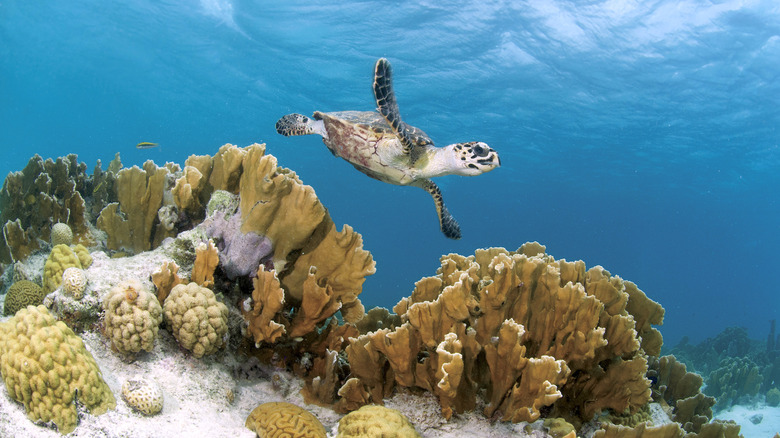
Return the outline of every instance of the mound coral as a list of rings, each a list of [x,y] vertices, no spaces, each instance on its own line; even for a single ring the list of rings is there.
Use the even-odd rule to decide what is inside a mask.
[[[62,274],[62,282],[61,286],[64,293],[78,300],[82,298],[87,285],[87,279],[83,270],[77,267],[68,267]]]
[[[57,223],[52,226],[50,240],[51,238],[51,245],[54,246],[61,244],[70,245],[73,240],[73,233],[70,227],[65,223]]]
[[[28,416],[32,421],[55,422],[60,433],[67,434],[74,430],[78,421],[77,402],[87,407],[92,414],[99,415],[116,406],[115,398],[102,378],[101,371],[79,337],[62,322],[58,321],[42,306],[34,307],[30,306],[17,312],[15,316],[0,325],[0,370],[10,397],[24,404]]]
[[[104,332],[109,339],[114,350],[125,355],[132,355],[142,350],[151,351],[157,337],[159,326],[162,321],[162,309],[154,294],[145,289],[139,281],[133,279],[124,281],[112,289],[105,297],[103,301],[104,319]]]
[[[339,421],[337,438],[389,437],[402,438],[419,438],[420,436],[407,418],[399,411],[382,406],[374,405],[367,405],[346,415]]]
[[[225,305],[217,301],[212,291],[193,282],[186,285],[181,284],[174,287],[165,301],[163,308],[165,320],[170,325],[174,336],[182,347],[193,352],[194,356],[199,358],[205,355],[214,353],[225,345],[227,336],[227,324],[228,310]]]
[[[286,437],[307,438],[323,438],[327,436],[325,428],[316,417],[304,409],[296,405],[284,402],[268,402],[260,405],[252,411],[246,421],[245,426],[256,433],[259,437],[278,438]]]
[[[5,297],[4,304],[4,313],[6,316],[13,315],[19,310],[29,306],[37,306],[42,304],[46,295],[42,288],[34,282],[27,280],[22,280],[16,282],[10,286]]]
[[[124,382],[122,386],[122,396],[126,403],[133,409],[147,416],[155,415],[161,411],[163,406],[163,394],[159,385],[154,381],[137,376]]]

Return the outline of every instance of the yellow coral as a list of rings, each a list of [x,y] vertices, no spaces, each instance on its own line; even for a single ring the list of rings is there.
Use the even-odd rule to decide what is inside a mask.
[[[419,438],[420,436],[415,429],[409,420],[399,411],[382,406],[376,405],[366,405],[357,410],[345,415],[339,422],[337,438]]]
[[[65,270],[70,267],[74,267],[83,269],[90,265],[92,260],[87,250],[83,246],[78,245],[75,252],[67,245],[62,244],[54,246],[44,266],[43,283],[43,288],[46,293],[50,293],[59,287],[62,282],[62,275]],[[85,267],[82,261],[88,264]]]
[[[158,333],[158,328],[162,320],[162,309],[155,296],[144,288],[138,280],[132,279],[123,282],[112,289],[103,300],[105,334],[110,339],[113,349],[122,354],[131,355],[142,350],[151,351]]]
[[[28,417],[33,421],[54,422],[62,434],[70,433],[75,429],[78,419],[76,395],[79,403],[84,405],[96,416],[116,407],[115,398],[102,378],[101,373],[91,354],[86,350],[82,341],[73,331],[62,322],[58,321],[42,306],[35,307],[29,306],[4,323],[0,323],[0,370],[10,397],[24,404]]]
[[[296,405],[284,402],[268,402],[260,405],[252,411],[246,421],[245,426],[263,438],[327,438],[326,430],[320,421],[308,411]]]
[[[227,336],[227,324],[228,310],[225,305],[217,301],[213,292],[192,282],[187,285],[181,284],[174,287],[165,302],[163,308],[165,320],[171,327],[174,336],[183,348],[191,350],[194,356],[199,358],[205,355],[214,353],[225,345]]]

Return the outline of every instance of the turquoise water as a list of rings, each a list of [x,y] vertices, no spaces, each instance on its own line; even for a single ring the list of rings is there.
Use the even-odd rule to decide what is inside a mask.
[[[91,169],[98,158],[106,164],[118,150],[126,166],[149,160],[183,162],[189,154],[212,154],[224,143],[266,142],[271,153],[313,187],[338,224],[348,223],[360,232],[377,262],[377,274],[367,280],[361,297],[365,304],[391,306],[410,293],[416,280],[435,273],[441,253],[471,254],[478,247],[499,246],[515,249],[525,241],[539,240],[555,258],[582,259],[634,282],[668,311],[662,333],[672,345],[686,334],[695,342],[734,324],[748,328],[752,337],[764,338],[780,307],[775,280],[780,267],[780,104],[780,10],[776,2],[622,1],[408,2],[346,1],[337,3],[224,1],[39,2],[0,0],[0,174],[21,169],[34,152],[48,158],[75,152]],[[274,132],[274,121],[288,112],[372,110],[371,77],[374,61],[383,55],[393,63],[399,104],[405,121],[426,131],[438,145],[475,140],[485,141],[501,153],[502,168],[475,178],[449,176],[438,180],[448,207],[460,223],[464,238],[454,242],[441,236],[430,196],[417,188],[390,186],[370,179],[332,156],[317,137],[283,138]],[[138,150],[133,146],[143,140],[162,144],[158,149]]]

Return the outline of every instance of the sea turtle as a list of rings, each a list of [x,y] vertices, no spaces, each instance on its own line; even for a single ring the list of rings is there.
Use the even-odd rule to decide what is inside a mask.
[[[325,144],[335,156],[343,158],[360,171],[371,177],[391,184],[416,186],[422,188],[432,195],[438,215],[441,230],[448,238],[459,239],[461,235],[459,225],[445,207],[440,190],[430,178],[451,174],[471,176],[489,172],[500,165],[498,153],[483,142],[456,143],[443,147],[435,147],[431,139],[421,130],[402,121],[392,86],[391,66],[387,59],[381,57],[375,65],[373,89],[378,111],[314,112],[312,118],[299,114],[287,114],[276,122],[276,132],[285,136],[320,134]]]

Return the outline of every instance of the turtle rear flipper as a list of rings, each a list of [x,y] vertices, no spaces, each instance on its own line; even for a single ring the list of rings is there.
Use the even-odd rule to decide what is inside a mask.
[[[294,136],[314,134],[325,135],[325,131],[321,121],[317,120],[318,121],[313,120],[308,117],[301,114],[293,113],[284,116],[277,121],[275,126],[278,133],[285,136]]]
[[[449,212],[444,203],[441,192],[437,185],[429,179],[420,179],[411,184],[412,185],[425,189],[433,198],[439,219],[441,230],[445,236],[451,239],[461,239],[461,231],[458,223]]]
[[[429,137],[421,130],[408,125],[402,121],[392,85],[392,71],[389,61],[385,58],[380,58],[375,65],[375,72],[373,85],[373,89],[378,111],[379,111],[393,130],[403,145],[403,153],[407,155],[411,155],[411,163],[414,164],[422,150],[419,146],[430,145],[434,144]]]

